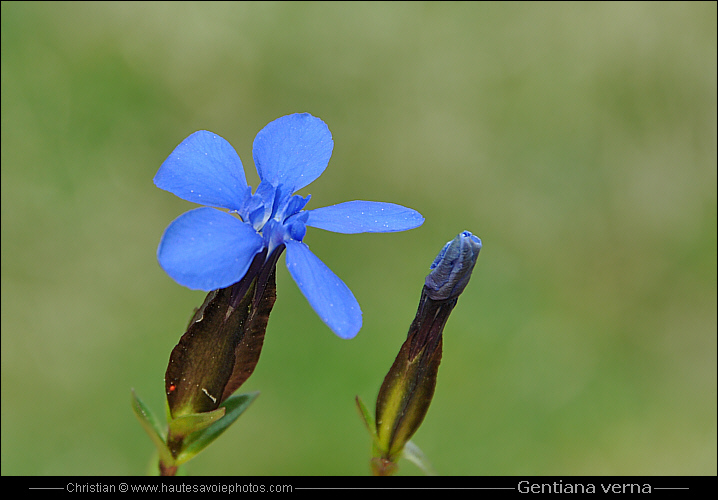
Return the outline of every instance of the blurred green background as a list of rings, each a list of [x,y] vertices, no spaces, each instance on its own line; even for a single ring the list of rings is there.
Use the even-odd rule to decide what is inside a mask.
[[[476,233],[485,243],[472,280],[446,326],[444,354],[434,401],[414,440],[441,474],[716,474],[716,3],[72,3],[2,2],[2,474],[143,474],[154,449],[130,410],[131,387],[161,416],[164,410],[163,377],[170,352],[204,294],[178,286],[158,266],[154,252],[166,225],[194,205],[156,188],[151,178],[174,147],[193,131],[206,128],[225,137],[241,155],[250,185],[258,185],[250,151],[256,132],[279,115],[307,111],[325,120],[335,139],[334,155],[325,174],[300,193],[313,195],[308,209],[356,199],[390,201],[417,209],[427,218],[422,228],[397,234],[340,235],[310,228],[304,242],[351,287],[364,312],[364,327],[355,340],[340,340],[318,319],[279,261],[278,294],[260,364],[241,391],[262,391],[255,403],[225,435],[188,465],[189,475],[367,475],[370,442],[354,406],[355,394],[371,405],[414,316],[424,278],[441,247],[463,229]],[[421,474],[414,465],[403,460],[399,475]]]

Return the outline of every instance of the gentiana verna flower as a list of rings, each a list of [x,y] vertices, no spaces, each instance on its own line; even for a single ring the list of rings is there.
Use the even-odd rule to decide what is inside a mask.
[[[256,255],[266,248],[268,256],[281,245],[285,245],[287,269],[319,317],[341,338],[353,338],[362,326],[361,310],[351,291],[303,242],[307,226],[340,233],[391,232],[412,229],[421,225],[425,219],[417,211],[389,202],[353,201],[311,210],[303,210],[311,198],[293,194],[317,179],[327,167],[333,148],[331,132],[323,121],[307,113],[284,116],[271,122],[258,133],[253,143],[253,158],[261,181],[253,195],[247,183],[239,156],[225,139],[209,131],[198,131],[186,138],[162,164],[154,179],[155,185],[186,200],[207,206],[186,212],[173,221],[163,234],[157,253],[160,266],[178,283],[189,288],[207,291],[228,287],[242,279]],[[217,209],[228,209],[229,213]]]

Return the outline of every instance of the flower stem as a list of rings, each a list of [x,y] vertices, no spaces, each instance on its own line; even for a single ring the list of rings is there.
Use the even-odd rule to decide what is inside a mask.
[[[176,465],[172,465],[168,466],[163,463],[161,459],[159,462],[159,468],[160,476],[175,476],[178,468]]]

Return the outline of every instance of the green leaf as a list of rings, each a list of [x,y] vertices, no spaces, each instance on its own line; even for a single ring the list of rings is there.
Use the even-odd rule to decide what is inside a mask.
[[[213,423],[225,415],[226,408],[221,407],[213,411],[196,414],[189,414],[170,420],[169,424],[170,434],[176,438],[182,438],[190,434],[204,430]]]
[[[433,476],[437,475],[431,464],[423,453],[412,441],[407,441],[403,450],[403,457],[410,461],[419,467],[425,475]]]
[[[166,463],[172,463],[174,460],[166,444],[166,437],[162,427],[147,406],[143,403],[132,388],[132,407],[135,414],[143,427],[155,445],[162,461]]]
[[[372,415],[359,397],[360,396],[356,396],[355,399],[357,407],[364,423],[366,427],[370,433],[373,439],[376,439],[376,428],[373,416]]]
[[[182,451],[176,456],[176,462],[178,465],[186,462],[195,456],[204,449],[227,429],[250,405],[259,394],[259,392],[254,392],[230,397],[225,400],[220,407],[220,409],[226,409],[225,416],[212,423],[204,430],[191,434],[185,439]]]

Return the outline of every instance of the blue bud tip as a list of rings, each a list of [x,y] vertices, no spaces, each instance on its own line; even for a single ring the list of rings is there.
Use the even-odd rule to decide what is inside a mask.
[[[461,294],[468,283],[482,246],[481,240],[469,231],[464,231],[455,238],[447,243],[431,265],[431,271],[425,280],[428,296],[433,300],[444,300],[456,298]]]

